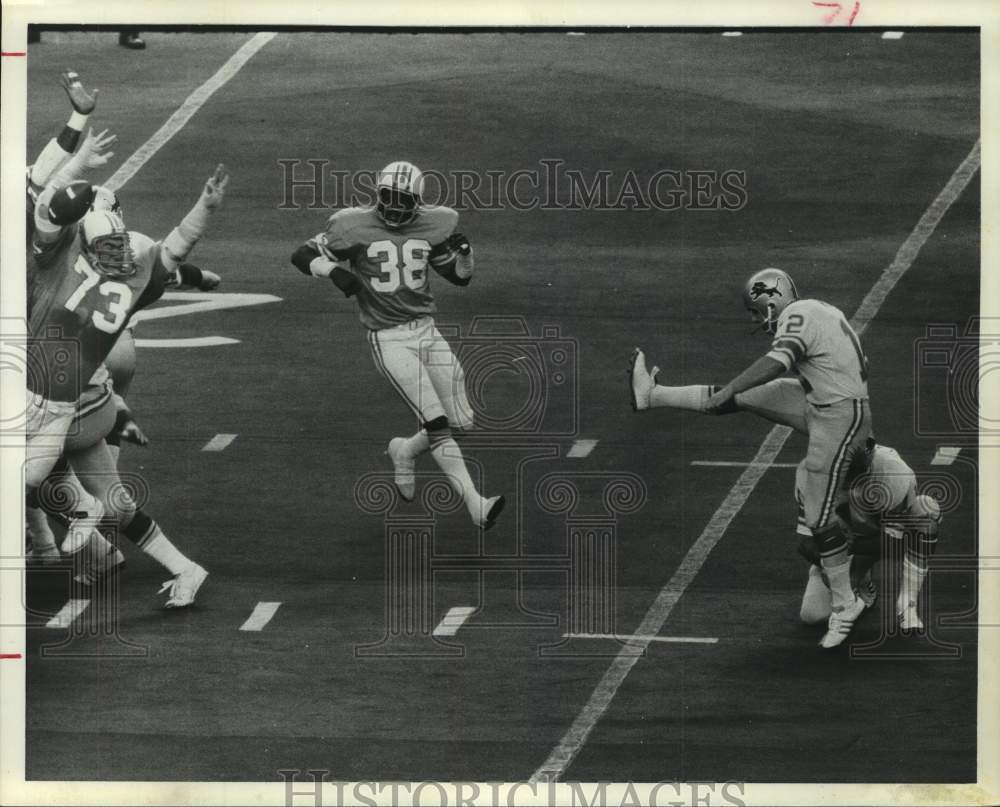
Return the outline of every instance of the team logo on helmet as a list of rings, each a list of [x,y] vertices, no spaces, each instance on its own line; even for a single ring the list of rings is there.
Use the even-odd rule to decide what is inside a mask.
[[[377,186],[376,212],[386,225],[394,228],[402,226],[414,220],[418,216],[420,206],[423,177],[419,169],[410,162],[398,161],[390,164],[380,171]]]
[[[755,281],[750,290],[750,295],[752,300],[756,300],[760,297],[766,294],[770,297],[783,295],[779,288],[775,285],[769,287],[762,281]]]

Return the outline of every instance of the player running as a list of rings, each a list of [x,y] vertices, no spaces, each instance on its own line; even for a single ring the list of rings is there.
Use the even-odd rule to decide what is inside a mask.
[[[60,415],[67,407],[72,420],[81,379],[91,379],[136,311],[159,299],[168,281],[207,228],[209,217],[220,206],[229,177],[220,164],[192,209],[163,242],[154,242],[143,234],[127,230],[119,216],[108,210],[89,211],[94,191],[87,183],[75,182],[62,187],[52,182],[39,199],[35,214],[36,233],[34,263],[37,279],[29,320],[29,365],[45,371],[29,373],[29,389],[34,393],[29,423],[51,420],[45,407],[57,404]],[[74,458],[74,466],[84,486],[102,504],[99,512],[88,514],[91,526],[105,532],[121,532],[171,572],[173,578],[160,590],[168,592],[167,608],[190,606],[208,573],[181,553],[147,514],[124,492],[106,444],[101,441]],[[65,446],[66,422],[49,430],[40,450],[32,449],[37,433],[28,429],[28,496],[60,515],[56,500],[39,487]]]
[[[392,438],[387,449],[394,465],[396,486],[404,500],[412,500],[415,488],[415,460],[428,450],[463,501],[474,523],[486,530],[493,526],[505,503],[504,496],[484,497],[476,490],[459,447],[452,436],[452,428],[469,429],[474,423],[466,396],[463,370],[432,319],[437,309],[430,289],[429,266],[454,285],[468,286],[475,266],[469,240],[456,231],[458,212],[446,207],[421,204],[422,174],[411,162],[393,162],[379,172],[376,206],[345,208],[330,216],[326,229],[295,250],[290,260],[303,274],[330,279],[348,297],[355,296],[377,367],[420,420],[421,427],[413,436]]]
[[[744,286],[743,302],[755,323],[774,336],[770,351],[725,386],[666,387],[655,384],[658,367],[648,372],[643,351],[635,349],[628,378],[633,409],[637,411],[658,407],[671,407],[713,414],[750,411],[806,434],[809,441],[803,472],[802,497],[805,520],[819,548],[823,571],[829,579],[833,601],[828,629],[820,643],[823,648],[837,647],[844,641],[866,605],[852,588],[850,555],[846,533],[834,516],[846,473],[855,454],[864,447],[872,432],[867,383],[868,363],[857,336],[841,310],[818,300],[800,299],[791,277],[781,269],[769,268],[753,274]],[[799,379],[778,378],[791,370]]]
[[[845,523],[850,534],[856,573],[863,574],[883,556],[882,536],[903,542],[903,555],[899,576],[899,592],[896,603],[896,620],[904,632],[923,631],[924,625],[917,608],[926,574],[928,561],[936,548],[941,517],[940,506],[934,498],[925,494],[918,494],[914,472],[895,450],[870,440],[864,452],[858,453],[846,480],[850,496],[838,509],[838,515]],[[800,610],[800,619],[810,625],[828,620],[832,606],[831,595],[810,530],[801,515],[797,532],[801,535],[800,551],[812,563]],[[800,499],[805,477],[804,461],[796,471],[796,496]]]

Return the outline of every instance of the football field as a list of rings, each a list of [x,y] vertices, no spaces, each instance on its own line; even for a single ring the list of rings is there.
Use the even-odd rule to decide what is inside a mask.
[[[967,160],[979,138],[979,38],[972,32],[747,33],[737,38],[713,33],[470,34],[222,33],[149,33],[144,53],[116,47],[113,33],[49,33],[28,51],[28,157],[34,157],[69,115],[58,72],[71,66],[101,92],[92,125],[117,133],[115,170],[128,227],[162,239],[189,209],[217,161],[233,172],[226,201],[190,260],[224,277],[216,296],[175,292],[136,327],[140,358],[129,401],[152,444],[123,447],[121,469],[149,489],[147,509],[179,547],[211,572],[193,608],[167,613],[155,592],[166,577],[143,553],[128,550],[114,630],[97,604],[70,604],[65,576],[28,577],[27,779],[280,781],[279,769],[328,769],[331,780],[683,780],[777,782],[967,782],[976,781],[977,629],[977,454],[973,437],[949,406],[949,367],[925,359],[932,348],[954,348],[979,310],[979,178]],[[875,435],[912,465],[922,491],[948,494],[922,638],[894,635],[894,595],[884,595],[839,651],[818,650],[822,629],[800,625],[797,613],[808,567],[796,551],[794,473],[806,442],[746,413],[717,418],[662,409],[633,415],[625,379],[630,350],[640,344],[668,384],[725,383],[768,348],[739,304],[744,278],[765,265],[789,270],[801,291],[854,314],[890,265],[898,270],[864,333]],[[484,179],[458,225],[476,248],[476,277],[466,289],[433,279],[441,327],[465,363],[473,403],[495,429],[462,443],[487,492],[507,495],[507,511],[487,534],[435,497],[441,479],[428,456],[419,465],[428,500],[404,506],[386,499],[388,439],[415,431],[413,416],[376,369],[353,301],[289,264],[294,248],[321,230],[338,196],[331,171],[373,171],[395,159]],[[745,202],[735,210],[634,204],[623,186],[662,171],[745,172]],[[487,179],[536,171],[538,186],[555,163],[587,179],[608,176],[608,203],[565,210],[566,183],[547,197],[523,174],[512,204]]]

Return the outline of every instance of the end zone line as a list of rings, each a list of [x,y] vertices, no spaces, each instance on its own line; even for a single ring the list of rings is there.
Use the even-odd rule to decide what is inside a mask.
[[[142,167],[164,145],[184,126],[214,93],[232,79],[249,60],[256,53],[277,35],[273,32],[259,32],[246,42],[206,81],[189,95],[181,105],[153,135],[126,160],[104,184],[113,190],[120,190]],[[214,166],[206,164],[204,169],[207,173]]]
[[[678,568],[660,591],[635,632],[616,656],[573,723],[548,758],[530,777],[529,782],[556,781],[566,771],[609,706],[630,671],[649,642],[637,637],[658,635],[673,609],[762,477],[780,452],[792,431],[788,426],[775,425],[765,437],[752,462],[743,472],[681,562]],[[896,284],[910,267],[939,222],[979,169],[981,144],[978,139],[969,154],[958,167],[897,251],[895,257],[863,299],[850,323],[860,335],[864,331]]]

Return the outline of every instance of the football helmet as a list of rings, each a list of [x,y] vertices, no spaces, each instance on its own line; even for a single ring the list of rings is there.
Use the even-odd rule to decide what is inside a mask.
[[[81,252],[94,270],[103,276],[111,278],[128,278],[133,276],[137,269],[131,247],[129,235],[121,218],[116,214],[108,210],[99,210],[86,213],[80,224]]]
[[[754,322],[763,327],[766,332],[771,333],[775,332],[780,314],[789,304],[799,299],[796,287],[790,276],[782,270],[775,268],[767,268],[753,274],[745,284],[743,292],[744,307],[749,311]]]
[[[106,186],[94,185],[93,188],[94,195],[93,200],[90,206],[91,211],[107,210],[118,215],[124,221],[124,217],[122,208],[119,198],[115,192]]]
[[[400,227],[413,221],[418,215],[423,184],[423,176],[420,170],[410,162],[397,161],[389,164],[379,172],[376,189],[377,193],[376,212],[387,226],[393,228]]]

